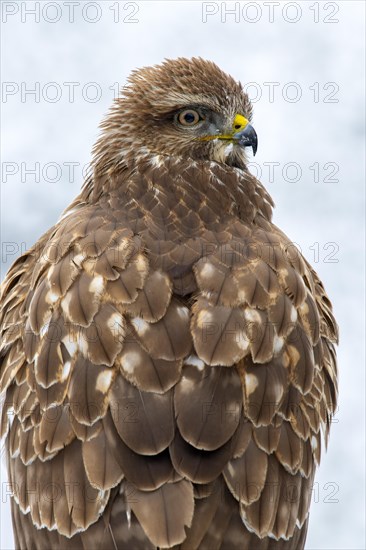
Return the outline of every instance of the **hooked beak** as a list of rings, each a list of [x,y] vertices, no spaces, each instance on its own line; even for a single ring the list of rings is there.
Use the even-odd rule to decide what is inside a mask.
[[[256,153],[258,145],[258,140],[256,132],[247,119],[242,114],[236,114],[233,121],[231,130],[230,130],[223,134],[215,133],[197,139],[206,141],[219,139],[231,142],[242,147],[252,147],[254,157]]]
[[[258,140],[256,132],[253,127],[248,123],[243,130],[236,133],[232,136],[233,140],[240,146],[245,147],[252,147],[253,155],[254,156],[256,155],[258,144]]]

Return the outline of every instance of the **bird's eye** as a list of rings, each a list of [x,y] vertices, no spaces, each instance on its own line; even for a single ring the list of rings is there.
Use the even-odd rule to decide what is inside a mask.
[[[180,112],[177,118],[178,121],[181,125],[186,126],[193,126],[203,119],[198,112],[192,109],[187,109],[185,110]]]

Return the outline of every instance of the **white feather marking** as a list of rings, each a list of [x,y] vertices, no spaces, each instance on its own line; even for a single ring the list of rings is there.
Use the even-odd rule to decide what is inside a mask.
[[[123,317],[120,313],[116,312],[114,312],[109,318],[107,324],[110,330],[117,336],[124,336],[124,326],[125,326]]]
[[[112,379],[113,371],[110,369],[106,370],[104,370],[100,372],[97,378],[96,383],[96,389],[102,393],[104,394],[107,393],[107,392],[110,387]]]
[[[297,312],[294,306],[291,306],[291,310],[290,317],[292,323],[296,322],[297,318]]]
[[[92,294],[96,293],[97,294],[101,294],[104,290],[104,280],[102,276],[101,275],[97,275],[92,278],[92,279],[89,285],[89,290]]]
[[[80,253],[74,255],[72,258],[73,263],[77,265],[79,267],[81,267],[82,264],[85,259],[85,258],[84,254]]]
[[[70,318],[70,309],[71,299],[71,295],[70,293],[66,293],[66,294],[62,301],[61,302],[61,307],[63,311],[68,318]]]
[[[250,341],[244,333],[243,331],[238,330],[236,333],[235,341],[239,348],[243,351],[247,351],[249,347]],[[242,358],[241,357],[238,356],[236,360],[237,361]]]
[[[47,292],[45,299],[48,304],[53,304],[61,297],[51,289]]]
[[[139,363],[140,361],[140,355],[138,352],[134,351],[130,351],[123,354],[122,363],[122,367],[127,373],[132,374]]]
[[[88,339],[84,332],[80,331],[77,335],[77,345],[78,349],[79,349],[84,357],[88,357],[89,353],[88,352]]]
[[[275,335],[274,338],[274,344],[273,349],[275,354],[279,353],[282,349],[284,344],[284,340],[283,338],[278,336],[279,335]]]
[[[49,320],[41,326],[40,331],[40,337],[43,338],[47,333],[49,329],[51,318],[51,311],[50,314],[48,318]]]
[[[146,321],[139,317],[136,317],[131,320],[131,321],[138,334],[143,335],[145,334],[149,327],[149,323],[146,322]]]
[[[204,361],[203,361],[197,356],[193,354],[189,356],[184,360],[184,364],[197,367],[199,370],[203,370],[203,369],[205,365]]]
[[[250,373],[245,373],[245,378],[246,392],[248,396],[252,394],[255,391],[259,384],[259,380],[258,379],[254,374]]]
[[[178,306],[177,308],[177,312],[180,318],[184,320],[188,319],[189,315],[189,309],[183,306]]]
[[[201,276],[204,280],[213,276],[216,270],[212,263],[208,262],[206,262],[200,271],[200,278]]]
[[[227,156],[232,152],[233,148],[233,143],[231,143],[225,147],[225,155]]]
[[[74,208],[72,209],[67,211],[63,213],[59,219],[59,222],[63,221],[64,219],[68,217],[79,209],[75,208]]]
[[[79,348],[72,335],[70,334],[65,336],[62,340],[62,341],[71,357],[75,356]]]
[[[61,372],[60,382],[64,382],[68,377],[70,372],[71,367],[71,363],[70,361],[66,361],[63,366],[62,373]]]
[[[213,314],[211,311],[205,310],[201,310],[198,315],[197,320],[197,324],[198,328],[202,328],[206,326],[206,324],[212,322],[213,318]]]
[[[126,514],[128,526],[128,528],[131,528],[131,510],[129,506],[128,506],[126,510]]]
[[[160,168],[163,163],[163,159],[161,155],[154,155],[150,158],[150,162],[152,166],[156,168]]]
[[[252,322],[260,323],[261,322],[261,318],[260,315],[255,309],[247,308],[246,310],[245,308],[244,315],[246,320]]]
[[[311,446],[313,451],[316,451],[318,447],[318,442],[315,436],[312,436],[311,439]]]
[[[135,262],[136,262],[136,266],[139,272],[144,272],[144,274],[147,270],[147,261],[144,255],[140,254],[139,254],[136,259]]]

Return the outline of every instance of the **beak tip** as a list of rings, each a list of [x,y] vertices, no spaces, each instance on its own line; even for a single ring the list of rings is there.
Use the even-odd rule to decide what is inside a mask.
[[[239,132],[233,136],[236,138],[238,144],[243,147],[252,147],[253,155],[254,156],[256,155],[258,146],[258,140],[257,135],[253,127],[248,123],[247,126],[240,132]]]

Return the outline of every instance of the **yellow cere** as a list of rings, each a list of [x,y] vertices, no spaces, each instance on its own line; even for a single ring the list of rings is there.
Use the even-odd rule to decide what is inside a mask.
[[[209,135],[199,139],[203,140],[215,140],[213,139],[231,140],[233,137],[233,135],[241,131],[248,125],[249,121],[243,116],[239,114],[236,114],[234,118],[234,119],[232,127],[232,132],[229,134],[223,134]]]
[[[241,131],[248,125],[249,121],[243,116],[239,114],[236,114],[234,119],[233,126],[233,134],[237,133],[237,132]]]

